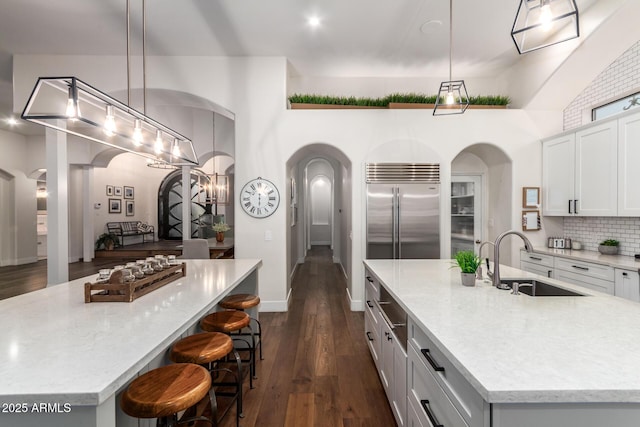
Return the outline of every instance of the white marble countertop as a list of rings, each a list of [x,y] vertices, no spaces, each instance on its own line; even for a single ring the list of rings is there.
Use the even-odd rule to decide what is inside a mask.
[[[460,271],[448,260],[366,260],[365,264],[407,311],[410,316],[440,348],[488,403],[574,402],[640,402],[640,304],[623,299],[501,265],[502,278],[538,277],[542,280],[588,295],[583,297],[531,297],[523,294],[516,296],[479,281],[475,287],[463,287],[460,283]]]
[[[619,255],[604,255],[594,251],[549,248],[541,247],[536,247],[533,251],[537,253],[544,254],[571,259],[578,260],[605,265],[615,268],[634,270],[640,269],[640,260],[636,260],[635,257]]]
[[[233,260],[186,260],[188,274],[130,303],[118,302],[84,303],[84,283],[96,279],[95,275],[0,301],[0,361],[0,403],[15,403],[64,402],[73,405],[99,405],[112,395],[140,370],[209,310],[225,295],[258,268],[262,261],[254,259],[237,259]]]

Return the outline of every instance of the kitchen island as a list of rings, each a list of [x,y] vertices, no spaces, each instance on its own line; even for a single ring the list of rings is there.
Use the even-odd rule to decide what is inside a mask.
[[[253,259],[230,260],[185,260],[187,271],[186,275],[130,303],[118,302],[84,302],[84,282],[95,280],[95,275],[0,301],[0,355],[0,426],[65,426],[100,427],[107,426],[138,425],[136,420],[125,415],[119,409],[118,394],[140,373],[168,363],[167,350],[173,342],[195,331],[201,317],[214,310],[218,302],[229,292],[258,293],[257,270],[262,261]]]
[[[501,265],[502,278],[534,278],[584,294],[577,297],[532,297],[499,290],[479,280],[476,287],[461,287],[459,269],[453,268],[451,260],[366,260],[367,271],[408,313],[407,379],[408,411],[420,411],[420,401],[429,401],[416,395],[412,404],[416,374],[411,368],[426,362],[420,353],[424,346],[432,346],[429,356],[451,366],[447,374],[428,369],[425,384],[437,384],[451,407],[439,411],[431,405],[431,413],[453,421],[444,425],[483,426],[637,426],[640,422],[640,304]]]

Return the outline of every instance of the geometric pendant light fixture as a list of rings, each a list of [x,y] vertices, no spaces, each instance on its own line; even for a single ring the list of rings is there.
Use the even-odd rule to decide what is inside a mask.
[[[529,52],[579,37],[579,14],[575,0],[521,0],[511,33],[514,42],[520,54]]]
[[[168,127],[140,112],[75,77],[39,77],[22,113],[22,119],[83,138],[146,157],[157,164],[167,164],[175,166],[198,164],[197,157],[190,139]],[[129,48],[129,0],[127,0],[127,88],[130,95],[129,72],[130,53]],[[143,35],[143,68],[144,66],[144,33]],[[145,14],[143,1],[143,20]]]
[[[437,96],[433,112],[433,116],[440,115],[463,114],[469,106],[469,99],[464,80],[452,80],[452,56],[453,34],[453,0],[450,0],[450,10],[449,16],[450,20],[449,31],[449,80],[441,83]]]

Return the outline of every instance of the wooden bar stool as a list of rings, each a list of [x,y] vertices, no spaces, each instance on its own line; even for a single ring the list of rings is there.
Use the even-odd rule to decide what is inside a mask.
[[[239,351],[249,351],[249,359],[243,359],[243,362],[248,362],[250,369],[250,388],[253,388],[253,380],[255,377],[255,349],[256,347],[254,335],[250,325],[250,318],[247,313],[240,311],[220,311],[209,314],[202,319],[200,325],[203,330],[209,332],[221,332],[230,335],[235,343],[235,349]],[[251,332],[247,335],[238,335],[244,328],[248,328]],[[242,344],[239,348],[237,344]]]
[[[219,304],[222,308],[241,311],[258,306],[260,304],[260,300],[259,296],[251,294],[232,294],[234,295],[229,295],[222,299]],[[263,360],[262,341],[262,330],[260,322],[255,317],[250,319],[255,322],[257,326],[257,331],[255,335],[258,337],[257,344],[260,348],[259,350],[260,360]]]
[[[236,391],[232,393],[218,390],[214,395],[230,397],[236,401],[236,425],[239,426],[239,420],[242,416],[242,365],[240,357],[234,348],[232,339],[229,335],[219,332],[205,332],[189,336],[175,343],[170,354],[170,359],[177,363],[192,363],[200,365],[206,365],[213,377],[221,372],[232,374],[236,380],[232,382],[224,381],[212,381],[212,387],[218,387],[234,386]],[[232,353],[238,370],[234,373],[231,369],[220,367],[218,363]],[[213,407],[213,415],[218,421],[223,418],[231,407],[230,404],[218,418],[217,407]]]
[[[204,415],[209,411],[212,399],[215,401],[215,397],[210,395],[211,385],[211,378],[207,369],[195,364],[180,363],[154,369],[136,378],[122,395],[121,400],[121,407],[124,412],[133,417],[140,418],[157,418],[157,426],[167,427],[191,422],[202,421],[213,426],[217,426],[217,422]],[[178,413],[186,411],[179,421]]]

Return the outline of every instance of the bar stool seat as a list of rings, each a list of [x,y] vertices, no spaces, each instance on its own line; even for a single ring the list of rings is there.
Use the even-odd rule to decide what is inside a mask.
[[[229,333],[240,330],[250,325],[250,318],[248,314],[240,311],[222,311],[211,313],[201,320],[201,328],[206,331],[211,332],[221,332],[229,334]]]
[[[242,346],[234,345],[237,351],[249,351],[249,359],[242,360],[249,363],[250,371],[250,388],[253,388],[253,380],[255,376],[256,369],[255,364],[255,354],[256,346],[255,337],[250,325],[250,316],[246,313],[242,311],[230,311],[227,310],[211,313],[203,318],[200,323],[201,328],[205,331],[212,332],[220,332],[231,335],[235,343]],[[244,334],[241,332],[244,328],[249,328],[250,334]]]
[[[170,359],[177,363],[193,363],[207,366],[212,377],[217,375],[221,372],[225,372],[235,377],[234,382],[224,381],[213,381],[211,386],[218,387],[235,386],[235,392],[217,390],[214,395],[229,397],[236,401],[236,425],[239,426],[239,418],[243,417],[242,410],[243,406],[242,395],[242,365],[240,357],[234,347],[232,338],[227,334],[220,332],[203,332],[183,338],[173,345],[170,354]],[[235,373],[229,369],[219,366],[219,362],[227,358],[232,353],[238,368]],[[217,402],[212,401],[213,416],[218,420]],[[231,406],[230,404],[220,416],[220,420],[226,415]]]
[[[251,294],[233,294],[225,297],[219,304],[222,307],[226,309],[239,310],[243,310],[251,308],[256,306],[260,304],[260,300],[259,296]]]
[[[133,417],[140,418],[173,418],[175,423],[178,412],[184,411],[196,405],[208,396],[211,385],[210,373],[200,365],[180,363],[161,367],[150,371],[133,380],[121,398],[121,407],[124,412]],[[204,420],[204,417],[199,417],[198,420]],[[212,424],[211,420],[206,419]]]

